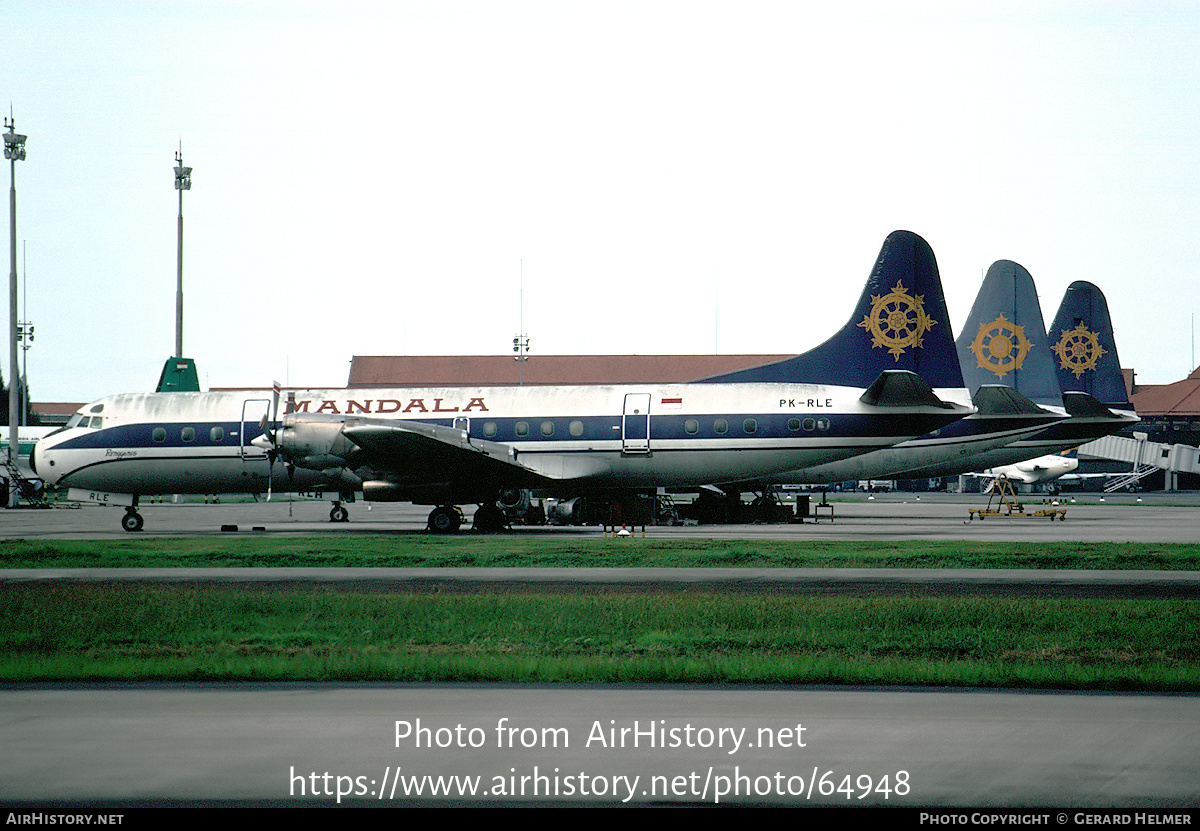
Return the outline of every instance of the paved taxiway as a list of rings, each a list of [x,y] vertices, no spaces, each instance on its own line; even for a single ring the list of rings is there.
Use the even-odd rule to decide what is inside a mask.
[[[986,506],[987,496],[947,494],[892,494],[836,504],[834,519],[802,524],[652,527],[645,534],[658,538],[899,540],[912,539],[961,539],[1021,542],[1059,540],[1086,542],[1192,542],[1200,538],[1200,494],[1155,494],[1108,496],[1102,503],[1098,494],[1088,494],[1059,504],[1068,511],[1064,521],[1043,518],[968,520],[970,509]],[[237,534],[302,534],[423,533],[429,508],[396,503],[351,504],[349,523],[328,522],[329,503],[310,500],[291,502],[278,498],[272,502],[205,505],[194,501],[182,504],[145,504],[139,509],[145,518],[145,529],[138,536],[220,535],[222,525],[238,526]],[[86,506],[74,509],[0,511],[0,537],[129,539],[119,526],[123,508]],[[599,528],[516,528],[517,534],[598,537]],[[1026,506],[1031,510],[1042,506],[1031,501]]]
[[[503,783],[520,801],[620,803],[629,787],[633,802],[713,803],[719,786],[741,788],[722,801],[746,803],[1101,807],[1143,810],[1195,808],[1200,798],[1200,696],[921,690],[658,688],[437,685],[6,685],[0,688],[0,794],[5,800],[104,801],[108,804],[288,804],[349,786],[372,805],[379,790],[432,781],[399,776],[480,776],[480,798],[509,801],[495,790]],[[881,539],[928,538],[1168,542],[1200,540],[1200,509],[1167,505],[1178,496],[1070,505],[1066,522],[1031,519],[962,523],[975,499],[888,496],[868,503],[841,503],[834,524],[647,529],[653,537]],[[145,506],[148,535],[218,534],[221,524],[238,524],[239,534],[420,533],[425,511],[405,506],[353,506],[351,524],[330,525],[325,503],[274,504]],[[0,512],[0,537],[129,537],[118,529],[119,508]],[[588,740],[598,728],[668,728],[692,747],[612,747]],[[397,748],[395,722],[419,720],[435,746],[461,726],[480,747],[417,747],[407,738]],[[725,735],[755,742],[736,749],[698,744]],[[515,533],[599,536],[598,530],[532,529]],[[851,789],[820,796],[821,779]],[[505,745],[496,726],[523,728]],[[796,725],[805,725],[805,747],[797,746]],[[868,781],[872,791],[861,803],[856,796]],[[895,791],[902,770],[907,793]],[[546,744],[564,735],[569,746]]]

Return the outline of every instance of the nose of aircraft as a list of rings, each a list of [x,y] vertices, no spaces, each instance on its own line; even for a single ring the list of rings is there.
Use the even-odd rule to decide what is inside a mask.
[[[49,484],[54,484],[57,480],[54,468],[48,465],[45,459],[45,450],[44,446],[45,439],[40,439],[34,445],[30,453],[30,466],[40,479]]]

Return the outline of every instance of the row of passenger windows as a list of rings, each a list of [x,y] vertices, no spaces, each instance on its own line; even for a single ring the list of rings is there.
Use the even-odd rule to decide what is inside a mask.
[[[790,431],[829,431],[831,421],[827,418],[788,418],[787,426]],[[729,420],[722,418],[713,420],[713,432],[722,435],[729,432]],[[573,437],[583,436],[584,428],[583,421],[574,420],[568,423],[568,432]],[[483,435],[488,438],[495,438],[499,432],[497,422],[488,421],[483,424]],[[548,420],[540,422],[539,429],[542,436],[549,437],[555,434],[555,422]],[[696,435],[700,429],[699,419],[690,418],[684,421],[685,432],[690,435]],[[519,421],[515,423],[515,436],[522,437],[530,436],[530,422]],[[757,432],[758,422],[753,418],[745,418],[742,423],[742,433],[753,434]]]
[[[579,437],[583,435],[584,427],[582,420],[574,420],[568,423],[568,432],[573,437]],[[549,437],[555,435],[555,423],[550,420],[540,422],[539,429],[542,436]],[[483,432],[485,437],[492,438],[498,434],[498,426],[496,422],[488,421],[483,424]],[[527,437],[530,433],[530,424],[524,421],[520,421],[515,423],[515,432],[518,437]]]
[[[830,422],[828,418],[815,419],[810,417],[802,419],[793,417],[788,420],[787,425],[789,430],[794,432],[802,430],[810,432],[816,430],[827,431],[830,427]],[[718,434],[726,434],[729,429],[729,423],[727,419],[720,418],[713,421],[713,431]],[[753,418],[745,418],[742,423],[742,432],[748,434],[753,434],[757,432],[757,420]],[[689,434],[695,434],[699,432],[700,424],[698,419],[687,419],[684,423],[685,432]]]
[[[183,427],[180,433],[180,439],[187,444],[196,440],[196,431],[194,427]],[[213,426],[209,432],[209,440],[214,443],[218,443],[223,440],[225,434],[223,428],[219,426]],[[165,441],[167,437],[167,429],[160,427],[156,427],[152,432],[152,440],[157,443],[161,443]]]

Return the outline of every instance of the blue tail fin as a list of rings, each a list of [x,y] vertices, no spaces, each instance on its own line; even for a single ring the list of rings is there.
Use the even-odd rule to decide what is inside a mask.
[[[896,231],[887,237],[853,316],[841,330],[823,344],[803,354],[771,364],[707,378],[701,382],[734,383],[805,383],[868,388],[885,370],[908,370],[918,374],[931,388],[964,388],[935,256],[926,241],[912,232]]]
[[[1084,392],[1113,409],[1132,410],[1119,361],[1106,299],[1097,287],[1087,281],[1076,281],[1069,286],[1048,333],[1048,339],[1054,354],[1059,385],[1064,392]]]
[[[957,343],[957,353],[967,386],[973,394],[982,386],[999,384],[1011,387],[1038,405],[1061,406],[1061,392],[1050,347],[1044,334],[1045,327],[1032,276],[1024,267],[1012,261],[1000,260],[989,268]]]

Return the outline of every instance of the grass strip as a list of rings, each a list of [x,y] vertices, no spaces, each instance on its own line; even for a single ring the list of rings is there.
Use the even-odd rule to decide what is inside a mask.
[[[532,538],[522,535],[482,537],[465,534],[452,538],[421,535],[341,535],[321,536],[276,536],[130,539],[126,540],[0,540],[0,568],[191,567],[502,567],[850,567],[1200,570],[1200,544],[1138,543],[907,541],[712,540],[708,539],[665,540],[561,539]]]
[[[213,590],[172,587],[19,585],[0,592],[0,681],[164,680],[334,680],[671,683],[874,684],[1175,691],[1200,691],[1200,604],[1184,601],[1046,600],[983,598],[857,598],[696,595],[391,595]]]

